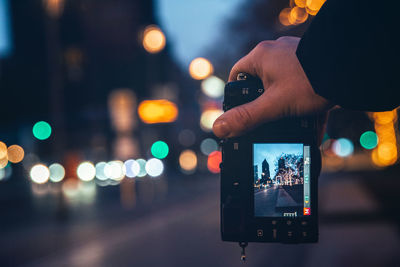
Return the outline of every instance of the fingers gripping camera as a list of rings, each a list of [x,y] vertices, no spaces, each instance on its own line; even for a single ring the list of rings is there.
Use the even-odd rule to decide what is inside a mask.
[[[264,124],[239,137],[225,139],[221,141],[222,150],[221,179],[221,230],[222,240],[239,242],[243,248],[249,242],[309,243],[318,241],[318,233],[317,182],[320,171],[321,163],[320,152],[317,146],[317,121],[315,117],[298,117],[278,120]],[[223,107],[225,111],[235,107],[252,101],[265,92],[261,80],[240,72],[237,80],[226,84]]]

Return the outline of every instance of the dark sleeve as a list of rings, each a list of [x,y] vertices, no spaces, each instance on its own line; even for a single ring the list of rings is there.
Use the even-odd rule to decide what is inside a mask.
[[[400,17],[394,13],[396,9],[392,1],[376,1],[328,0],[321,9],[302,38],[297,49],[297,56],[306,74],[316,93],[338,105],[350,109],[370,111],[378,111],[391,110],[400,105],[400,70],[399,51],[400,45],[398,41]]]

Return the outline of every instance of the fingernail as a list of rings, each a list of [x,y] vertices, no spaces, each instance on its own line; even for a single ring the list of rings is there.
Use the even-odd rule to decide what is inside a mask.
[[[230,131],[228,124],[224,121],[223,120],[219,120],[215,122],[213,126],[213,130],[216,135],[220,137],[224,137],[228,135]]]

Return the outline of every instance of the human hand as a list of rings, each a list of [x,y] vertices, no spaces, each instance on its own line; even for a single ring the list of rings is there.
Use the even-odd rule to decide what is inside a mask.
[[[241,105],[229,110],[223,114],[214,122],[213,129],[214,134],[221,138],[233,137],[238,136],[251,129],[261,124],[271,121],[290,116],[298,116],[314,114],[320,118],[320,132],[322,133],[327,116],[327,111],[334,105],[326,99],[316,94],[313,89],[296,56],[296,50],[300,39],[296,37],[282,37],[274,41],[264,41],[260,43],[247,55],[238,61],[233,67],[230,73],[229,81],[235,81],[238,73],[243,72],[257,77],[261,79],[266,90],[262,95],[252,102]]]

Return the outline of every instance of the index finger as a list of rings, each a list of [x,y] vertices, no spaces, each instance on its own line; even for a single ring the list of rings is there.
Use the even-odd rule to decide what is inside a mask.
[[[235,81],[236,81],[237,75],[242,72],[246,73],[253,76],[258,76],[254,61],[252,58],[251,52],[235,63],[235,64],[231,69],[229,77],[228,82]]]

